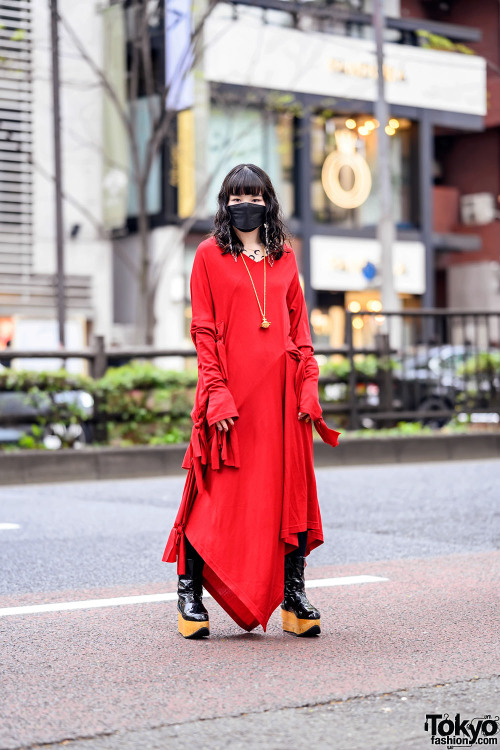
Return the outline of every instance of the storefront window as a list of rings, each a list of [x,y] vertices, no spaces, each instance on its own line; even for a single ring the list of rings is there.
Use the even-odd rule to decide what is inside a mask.
[[[320,115],[314,116],[311,142],[313,178],[311,200],[315,220],[319,222],[332,223],[339,227],[357,228],[377,225],[379,215],[379,189],[377,155],[377,132],[380,125],[371,114],[360,113],[327,117]],[[417,171],[413,162],[411,145],[414,141],[414,123],[404,118],[391,118],[388,126],[392,183],[392,202],[393,218],[396,225],[407,228],[414,225],[414,194],[417,184]]]
[[[291,114],[267,111],[255,107],[241,106],[221,107],[212,104],[209,121],[207,152],[207,173],[212,177],[207,192],[206,210],[209,215],[215,213],[217,206],[217,196],[224,178],[231,168],[240,163],[253,163],[265,170],[270,177],[286,218],[293,214],[294,202],[293,159],[293,118]]]

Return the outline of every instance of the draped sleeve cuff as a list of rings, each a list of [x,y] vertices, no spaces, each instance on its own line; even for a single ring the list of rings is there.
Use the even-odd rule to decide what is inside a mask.
[[[230,417],[238,419],[239,415],[233,397],[228,387],[224,385],[217,385],[216,387],[212,387],[209,392],[207,411],[207,422],[210,427],[216,422]]]
[[[315,357],[313,348],[310,346],[305,346],[301,348],[297,347],[300,359],[297,375],[297,381],[298,403],[299,411],[309,414],[313,422],[322,416],[322,408],[319,401],[318,387],[319,371],[319,367]]]
[[[299,411],[309,414],[312,421],[318,420],[322,415],[322,408],[319,401],[318,392],[318,385],[316,379],[304,379],[301,386],[299,404]]]
[[[340,435],[342,433],[333,429],[329,428],[322,417],[321,417],[313,421],[315,428],[318,433],[323,441],[324,442],[334,447],[338,446],[338,438]]]
[[[219,470],[222,464],[236,468],[240,468],[240,455],[238,437],[234,424],[226,431],[214,427],[212,436],[207,438],[207,421],[204,414],[194,421],[192,429],[191,438],[182,463],[182,468],[189,469],[194,465],[198,490],[201,494],[205,490],[203,466],[210,465],[212,469]]]
[[[299,411],[308,414],[318,433],[324,442],[334,447],[338,445],[338,438],[341,433],[328,427],[322,416],[322,409],[319,401],[318,390],[319,366],[314,356],[313,349],[310,345],[299,348],[289,336],[287,347],[288,354],[297,360],[298,364],[295,377],[295,389]]]

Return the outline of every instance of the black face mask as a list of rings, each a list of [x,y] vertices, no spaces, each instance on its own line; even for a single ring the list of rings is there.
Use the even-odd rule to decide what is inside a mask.
[[[265,205],[246,202],[227,206],[227,209],[231,217],[232,224],[238,229],[243,232],[249,232],[259,227],[263,222],[266,209]]]

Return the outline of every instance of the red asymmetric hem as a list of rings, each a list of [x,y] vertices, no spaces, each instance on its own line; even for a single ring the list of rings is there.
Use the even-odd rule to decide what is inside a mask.
[[[197,350],[199,375],[195,400],[191,438],[182,465],[188,472],[180,505],[161,560],[177,563],[177,574],[185,573],[185,535],[204,560],[203,586],[238,625],[249,632],[260,624],[265,632],[269,618],[284,598],[284,554],[298,547],[298,532],[308,530],[306,556],[324,541],[314,470],[312,424],[324,442],[336,447],[340,433],[325,424],[318,398],[318,367],[314,354],[305,302],[293,250],[285,244],[285,254],[271,266],[267,259],[259,262],[245,258],[260,300],[263,300],[263,264],[267,262],[266,317],[272,324],[267,330],[260,327],[261,316],[250,280],[242,258],[223,254],[212,237],[197,247],[191,278],[192,325],[191,336]],[[233,416],[234,424],[227,432],[216,429],[216,421]],[[298,419],[299,411],[310,414],[311,423]]]

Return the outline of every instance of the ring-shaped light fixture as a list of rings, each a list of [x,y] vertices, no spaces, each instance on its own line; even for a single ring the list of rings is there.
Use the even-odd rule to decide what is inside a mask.
[[[352,209],[360,206],[365,202],[371,190],[372,179],[369,167],[364,158],[359,153],[347,153],[337,150],[332,152],[326,157],[322,169],[322,183],[326,194],[332,203],[342,208]],[[354,175],[354,185],[348,190],[344,189],[340,183],[340,172],[343,167],[350,167]]]

